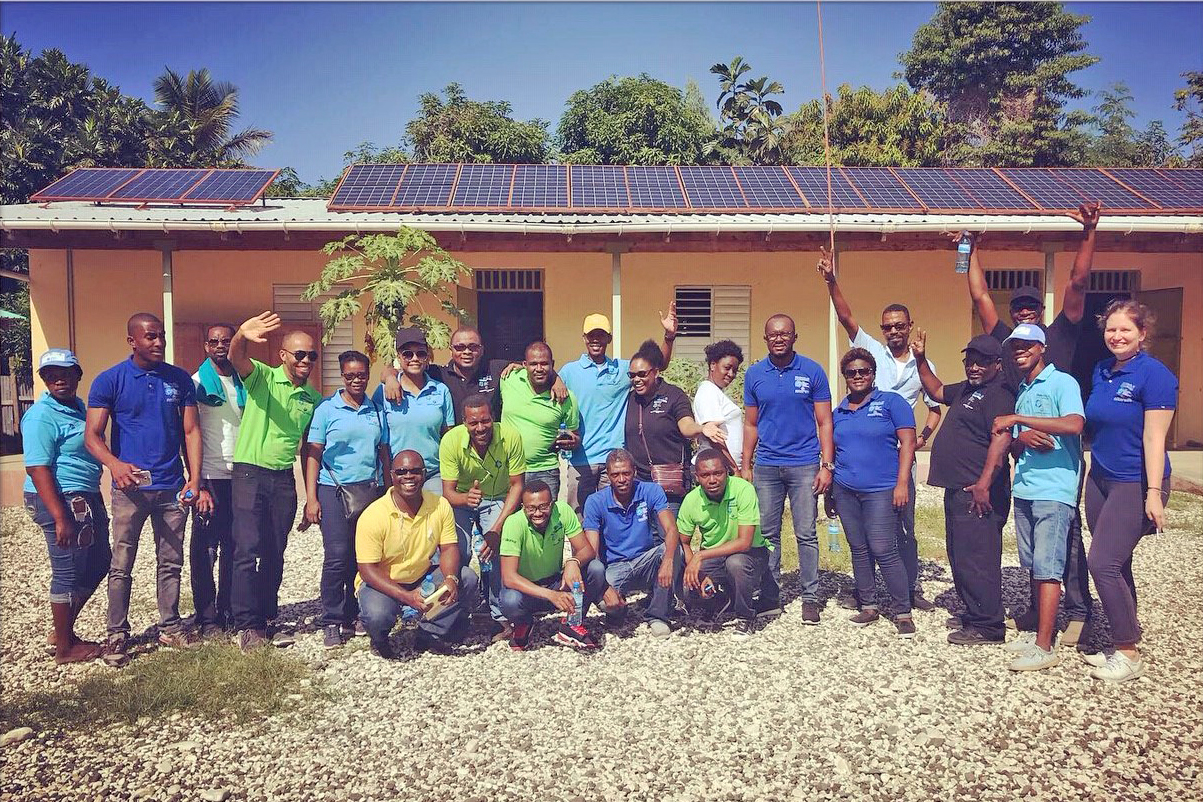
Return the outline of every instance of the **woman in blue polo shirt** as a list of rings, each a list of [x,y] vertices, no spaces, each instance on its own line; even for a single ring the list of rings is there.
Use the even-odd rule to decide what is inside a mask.
[[[1083,657],[1093,667],[1092,677],[1119,682],[1142,676],[1145,666],[1136,645],[1141,638],[1132,568],[1133,550],[1145,534],[1165,529],[1165,507],[1170,485],[1170,463],[1165,450],[1166,437],[1177,403],[1178,381],[1170,369],[1144,351],[1153,321],[1149,308],[1135,301],[1115,300],[1099,318],[1105,344],[1114,356],[1102,360],[1094,367],[1091,392],[1085,407],[1087,432],[1092,436],[1091,465],[1085,487],[1086,515],[1092,538],[1087,562],[1110,626],[1115,652],[1108,656],[1099,653]]]
[[[854,347],[842,357],[840,367],[849,392],[833,412],[835,455],[835,467],[832,494],[852,555],[853,572],[861,610],[849,619],[854,625],[865,626],[880,618],[875,597],[874,561],[879,567],[891,597],[899,637],[913,638],[916,631],[912,618],[910,584],[897,546],[901,515],[909,500],[910,475],[916,440],[914,411],[899,394],[874,388],[876,362],[870,351]]]
[[[74,354],[67,349],[52,349],[40,356],[38,374],[48,389],[20,420],[27,476],[23,489],[25,506],[46,537],[51,567],[50,599],[53,624],[53,649],[57,664],[94,660],[103,650],[102,644],[78,639],[73,628],[80,611],[107,573],[110,565],[109,521],[99,489],[102,466],[84,447],[86,407],[76,394],[82,371]]]
[[[364,508],[381,494],[378,470],[386,471],[388,466],[387,441],[380,409],[366,394],[370,360],[358,351],[347,351],[340,355],[339,363],[345,386],[315,407],[308,434],[305,470],[307,498],[305,509],[305,524],[320,523],[322,533],[324,554],[320,588],[325,647],[330,648],[341,646],[344,637],[356,634],[358,610],[354,584],[357,567],[355,556],[355,525]]]

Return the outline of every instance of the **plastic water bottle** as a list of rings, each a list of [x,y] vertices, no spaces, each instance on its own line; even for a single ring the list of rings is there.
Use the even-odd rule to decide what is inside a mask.
[[[957,256],[955,266],[955,272],[963,274],[968,272],[971,252],[972,248],[972,236],[969,231],[963,230],[957,245]]]
[[[574,581],[572,585],[572,594],[575,608],[573,613],[569,614],[567,620],[568,626],[580,626],[583,621],[583,608],[584,602],[582,589],[580,581]]]
[[[181,492],[177,497],[177,505],[180,510],[184,510],[193,499],[195,495],[191,489]]]
[[[827,525],[828,539],[828,548],[829,552],[837,553],[842,550],[840,539],[841,531],[838,519],[833,517],[828,519]]]
[[[562,422],[559,426],[557,440],[563,439],[567,435],[568,431],[567,424]],[[566,462],[571,460],[571,450],[560,449],[559,454]]]
[[[481,586],[485,588],[489,587],[488,582],[491,571],[491,562],[480,558],[481,551],[485,545],[485,538],[479,520],[474,520],[473,524],[472,549],[478,557],[479,562]]]

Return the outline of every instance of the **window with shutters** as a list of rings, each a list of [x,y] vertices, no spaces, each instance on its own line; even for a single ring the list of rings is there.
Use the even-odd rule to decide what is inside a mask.
[[[273,288],[273,309],[283,322],[310,323],[319,323],[321,319],[318,312],[323,302],[337,293],[330,292],[312,301],[301,300],[301,294],[307,285],[301,284],[275,284]],[[324,345],[317,343],[321,354],[322,390],[326,396],[343,386],[338,360],[339,353],[356,348],[353,335],[352,321],[348,318],[336,328],[329,342]]]
[[[987,286],[1001,320],[1010,326],[1009,308],[1013,290],[1028,285],[1042,291],[1044,274],[1043,269],[998,269],[984,271]],[[985,333],[972,303],[970,301],[970,312],[972,320],[972,330],[974,335]]]
[[[677,286],[674,293],[678,322],[678,335],[674,345],[674,357],[699,362],[704,361],[704,351],[707,345],[719,340],[730,339],[744,349],[746,359],[750,349],[750,285],[714,285],[710,286]]]

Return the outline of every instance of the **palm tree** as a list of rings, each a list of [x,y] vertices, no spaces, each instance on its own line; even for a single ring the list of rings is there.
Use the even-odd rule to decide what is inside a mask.
[[[205,163],[242,164],[244,159],[253,155],[273,138],[271,131],[249,127],[235,134],[230,133],[239,114],[237,88],[229,82],[214,82],[207,69],[194,70],[183,76],[168,68],[154,82],[155,102],[167,116],[166,127],[177,132],[181,126],[187,133],[187,137],[175,139],[171,149],[178,160],[193,164]]]

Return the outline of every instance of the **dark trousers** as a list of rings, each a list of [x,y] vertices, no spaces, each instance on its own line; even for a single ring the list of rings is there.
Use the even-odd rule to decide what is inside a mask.
[[[877,609],[874,563],[878,566],[891,598],[895,614],[909,616],[911,612],[911,585],[898,548],[901,512],[892,506],[893,489],[861,493],[834,482],[833,496],[851,553],[853,573],[859,601],[863,608]]]
[[[917,539],[915,532],[915,516],[917,495],[915,484],[915,470],[913,465],[909,485],[908,503],[901,513],[898,542],[900,556],[907,574],[908,582],[914,593],[922,593],[922,587],[918,577],[919,571],[919,563]]]
[[[233,536],[234,544],[231,603],[235,626],[239,630],[264,630],[268,621],[274,619],[278,612],[278,595],[283,573],[283,558],[297,510],[297,494],[292,469],[272,470],[243,463],[234,463],[231,491],[234,514]]]
[[[761,587],[764,575],[769,573],[770,552],[768,548],[761,546],[727,556],[703,559],[699,573],[701,578],[708,577],[725,588],[730,597],[732,613],[738,618],[747,620],[755,618],[756,614],[753,604],[753,594]],[[697,605],[702,597],[697,589],[686,589],[686,602],[691,606]]]
[[[1005,635],[1001,569],[1003,529],[1010,512],[1010,482],[996,482],[991,489],[992,513],[981,517],[969,510],[972,494],[960,489],[945,489],[944,504],[946,547],[955,589],[966,609],[961,618],[964,627],[974,629],[990,637],[1000,637]]]
[[[549,601],[539,597],[527,595],[521,591],[508,587],[503,587],[500,593],[500,605],[504,618],[512,624],[521,625],[532,623],[534,615],[540,613],[555,612],[557,608]],[[605,566],[595,559],[587,564],[583,579],[584,610],[582,612],[582,621],[591,606],[600,600],[606,588]],[[536,584],[547,589],[560,590],[562,575],[558,572],[548,577],[538,580],[531,580]]]
[[[355,526],[358,516],[354,519],[346,519],[342,502],[334,486],[318,485],[317,496],[321,509],[321,528],[324,555],[320,583],[320,595],[323,613],[321,618],[322,626],[352,624],[359,614],[354,585],[357,568],[355,556]]]
[[[189,551],[189,573],[195,611],[194,626],[232,624],[231,607],[231,590],[233,551],[233,512],[230,479],[207,479],[205,484],[213,500],[214,509],[206,521],[194,512],[192,535]],[[217,567],[217,582],[214,581],[214,567]]]

